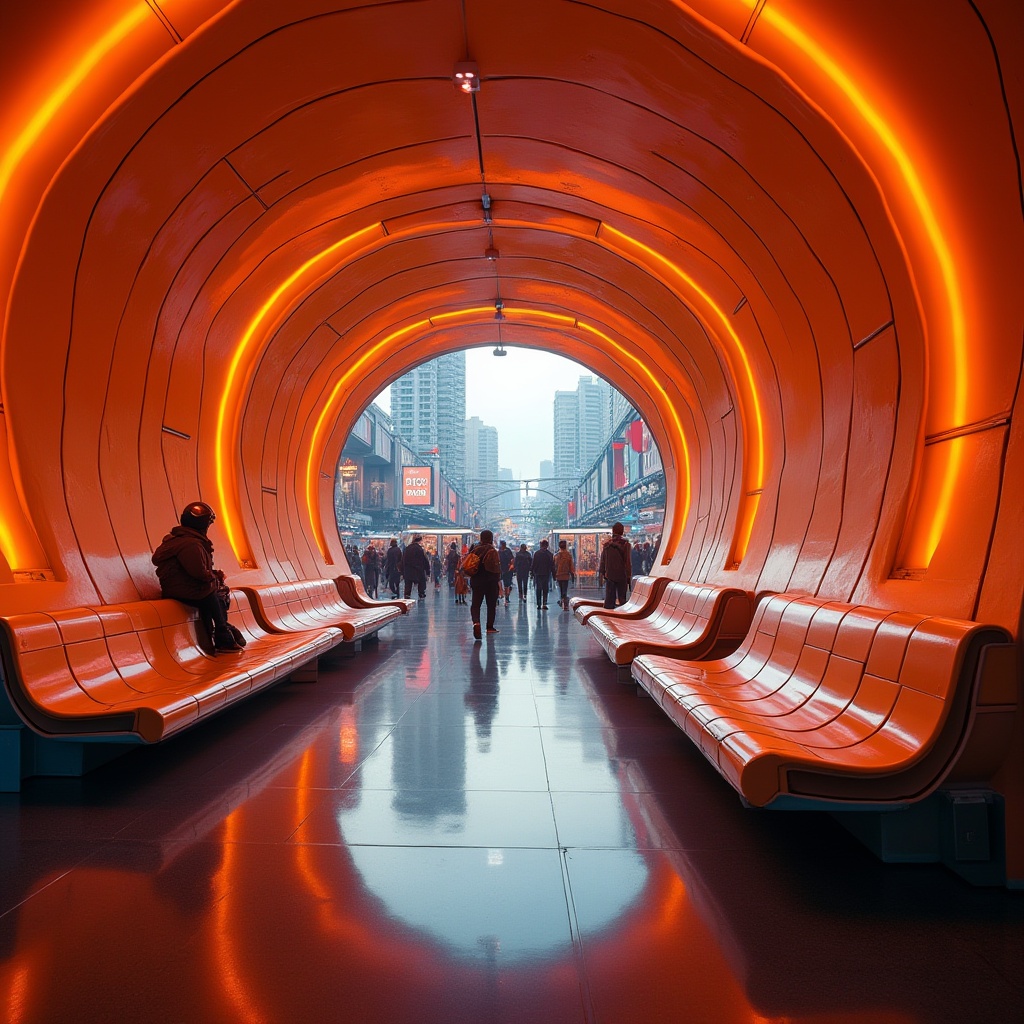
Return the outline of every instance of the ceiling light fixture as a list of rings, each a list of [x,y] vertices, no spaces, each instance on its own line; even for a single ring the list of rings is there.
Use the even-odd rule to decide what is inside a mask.
[[[495,349],[493,350],[492,355],[496,357],[504,357],[509,353],[505,350],[501,341],[499,341]]]
[[[475,62],[464,61],[456,64],[453,73],[453,83],[458,90],[464,93],[474,93],[480,91],[480,80],[478,67]]]
[[[500,254],[498,249],[492,246],[491,246],[486,249],[484,254],[487,260],[491,261],[495,261],[499,258]]]
[[[495,320],[500,323],[505,320],[503,309],[504,309],[504,302],[500,299],[495,300]]]

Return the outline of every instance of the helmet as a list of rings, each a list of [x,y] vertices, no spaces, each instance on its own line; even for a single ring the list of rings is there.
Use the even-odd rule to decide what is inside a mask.
[[[194,529],[204,533],[216,519],[216,514],[210,505],[200,501],[196,501],[188,505],[182,512],[180,518],[180,524],[184,527]]]

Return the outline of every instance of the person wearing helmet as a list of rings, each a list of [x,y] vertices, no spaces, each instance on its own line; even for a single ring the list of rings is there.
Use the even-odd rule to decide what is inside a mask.
[[[180,517],[180,525],[173,527],[151,557],[161,586],[162,597],[174,599],[198,609],[202,621],[210,633],[215,650],[222,652],[239,652],[244,645],[244,638],[226,621],[229,591],[224,581],[224,574],[213,566],[213,545],[206,533],[216,518],[214,510],[204,502],[197,501],[186,506]]]

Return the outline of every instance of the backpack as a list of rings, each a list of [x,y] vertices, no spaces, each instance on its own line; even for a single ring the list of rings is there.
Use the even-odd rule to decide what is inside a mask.
[[[475,551],[470,551],[464,558],[462,563],[461,570],[465,576],[475,576],[481,566],[481,560]]]

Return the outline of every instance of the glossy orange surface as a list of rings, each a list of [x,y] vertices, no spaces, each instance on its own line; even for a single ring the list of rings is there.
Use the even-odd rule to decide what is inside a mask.
[[[419,362],[454,349],[494,344],[496,297],[511,311],[502,343],[565,353],[612,381],[634,402],[664,453],[669,500],[659,574],[750,591],[797,591],[878,608],[994,623],[1019,634],[1024,586],[1023,300],[1018,280],[1024,254],[1020,166],[1024,17],[1019,0],[600,0],[367,0],[363,2],[234,0],[41,0],[0,5],[0,614],[137,602],[152,596],[150,553],[183,503],[200,496],[219,504],[218,558],[237,585],[332,577],[345,563],[332,521],[332,476],[349,427],[380,388]],[[991,783],[1009,802],[1008,841],[1014,877],[1024,879],[1024,723],[1019,721],[1006,763]],[[469,58],[480,68],[481,90],[469,97],[452,87],[453,67]]]
[[[749,1024],[756,1021],[820,1024],[990,1022],[1013,1020],[1024,996],[1018,964],[1024,953],[1024,909],[1012,893],[971,889],[940,868],[881,865],[826,816],[759,813],[746,809],[654,703],[621,684],[592,637],[565,612],[536,613],[532,601],[498,608],[499,634],[474,645],[466,611],[442,593],[390,626],[379,647],[322,671],[318,684],[277,687],[159,748],[141,748],[84,780],[36,780],[19,796],[1,796],[0,983],[6,1020],[19,1022],[147,1020],[306,1022],[355,1018],[394,1024],[461,1021]]]

